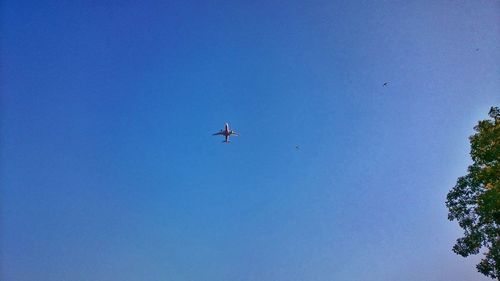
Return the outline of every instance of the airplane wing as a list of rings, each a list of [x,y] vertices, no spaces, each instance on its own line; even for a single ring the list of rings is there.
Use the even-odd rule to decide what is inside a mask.
[[[212,134],[213,136],[218,135],[224,135],[224,133],[225,132],[222,131]]]
[[[241,135],[240,134],[234,131],[233,132],[232,130],[231,135],[237,136]]]

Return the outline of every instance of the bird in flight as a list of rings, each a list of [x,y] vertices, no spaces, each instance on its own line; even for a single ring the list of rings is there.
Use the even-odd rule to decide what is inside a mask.
[[[383,87],[384,87],[388,86],[389,82],[385,82],[384,84],[383,82]]]
[[[225,137],[225,139],[223,142],[227,143],[231,142],[229,140],[230,136],[235,135],[233,136],[238,136],[240,135],[236,132],[232,130],[230,130],[229,125],[228,123],[225,123],[224,129],[222,129],[218,132],[213,134],[214,136],[217,135],[221,135]]]

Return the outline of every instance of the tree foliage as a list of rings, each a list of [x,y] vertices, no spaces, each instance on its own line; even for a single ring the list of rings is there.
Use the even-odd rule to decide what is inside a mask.
[[[500,279],[500,108],[492,107],[489,113],[490,119],[479,121],[474,128],[476,133],[470,137],[471,149],[470,154],[474,163],[469,166],[467,175],[458,178],[456,185],[448,194],[446,204],[449,211],[448,220],[457,220],[460,226],[464,231],[464,237],[459,238],[453,248],[454,252],[464,257],[477,254],[484,249],[484,257],[477,266],[478,271],[489,277]]]

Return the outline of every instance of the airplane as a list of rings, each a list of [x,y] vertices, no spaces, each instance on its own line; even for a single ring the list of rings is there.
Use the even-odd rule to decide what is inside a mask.
[[[223,142],[227,143],[231,142],[229,140],[229,137],[233,135],[235,136],[239,136],[239,134],[238,133],[234,131],[229,129],[229,124],[227,123],[225,123],[225,128],[216,133],[212,134],[215,136],[216,135],[221,135],[225,136],[225,140]]]

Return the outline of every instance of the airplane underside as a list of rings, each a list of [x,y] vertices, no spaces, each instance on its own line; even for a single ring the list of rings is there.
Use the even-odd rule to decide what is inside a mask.
[[[221,142],[228,143],[231,141],[229,139],[231,135],[237,136],[239,135],[238,133],[234,131],[229,129],[229,126],[226,122],[224,129],[218,132],[211,135],[220,135],[224,136],[225,140]]]

